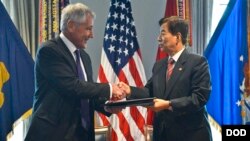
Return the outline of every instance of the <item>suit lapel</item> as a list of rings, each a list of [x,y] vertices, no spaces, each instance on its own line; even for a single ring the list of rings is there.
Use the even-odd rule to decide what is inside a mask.
[[[159,87],[159,93],[157,93],[162,95],[159,97],[164,97],[164,93],[166,89],[166,82],[167,84],[166,79],[167,64],[167,57],[162,63],[161,65],[160,63],[161,67],[159,70],[158,76],[157,80],[158,78],[157,82],[161,82],[157,85],[159,85],[158,89]]]
[[[185,65],[187,54],[188,53],[186,49],[182,52],[182,53],[175,65],[170,79],[168,81],[166,85],[165,98],[167,98],[174,86],[175,86],[176,82],[182,74],[183,73],[185,69]]]
[[[82,48],[80,53],[82,61],[84,66],[88,81],[93,81],[92,78],[91,68],[90,65],[91,67],[90,61],[87,60],[89,60],[88,55]]]
[[[163,98],[165,93],[166,83],[166,77],[167,61],[167,57],[161,60],[156,63],[153,69],[153,75],[151,79],[152,79],[152,81],[157,83],[156,85],[157,93],[154,94],[156,97]]]
[[[57,37],[56,39],[58,43],[60,48],[61,48],[62,52],[70,63],[70,64],[72,67],[76,75],[77,75],[77,72],[76,63],[70,51],[60,37]],[[84,66],[88,81],[93,81],[92,77],[92,73],[90,61],[88,61],[89,59],[87,53],[82,49],[80,49],[80,53],[82,61]]]
[[[76,63],[70,51],[60,37],[57,37],[56,40],[60,49],[60,50],[62,53],[63,55],[64,53],[65,59],[66,57],[70,65],[74,71],[77,76],[77,72]]]

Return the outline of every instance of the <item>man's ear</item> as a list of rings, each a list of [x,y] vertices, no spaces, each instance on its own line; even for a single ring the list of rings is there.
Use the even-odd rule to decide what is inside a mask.
[[[182,41],[182,37],[180,33],[178,31],[177,35],[176,33],[177,41]]]
[[[73,31],[76,25],[74,24],[76,23],[71,20],[69,20],[67,24],[68,31],[71,32]]]
[[[181,35],[178,31],[177,35],[176,35],[178,40],[182,39],[181,38]]]

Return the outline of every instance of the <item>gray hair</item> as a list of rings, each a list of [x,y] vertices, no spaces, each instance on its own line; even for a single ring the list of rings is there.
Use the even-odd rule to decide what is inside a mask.
[[[89,15],[93,17],[94,19],[95,17],[95,13],[89,8],[85,5],[81,3],[77,3],[73,4],[70,4],[65,7],[62,11],[60,25],[60,29],[62,32],[66,30],[67,29],[67,25],[68,21],[72,20],[72,21],[80,23],[80,22],[84,22],[86,18],[87,15]]]

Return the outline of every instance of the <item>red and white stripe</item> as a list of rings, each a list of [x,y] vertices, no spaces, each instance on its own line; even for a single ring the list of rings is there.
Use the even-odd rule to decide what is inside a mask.
[[[120,113],[116,114],[112,114],[112,116],[108,117],[105,116],[100,113],[98,113],[98,114],[100,125],[107,126],[111,125],[110,126],[112,127],[112,131],[111,135],[112,141],[145,141],[144,132],[144,126],[146,122],[147,114],[147,108],[141,107],[142,106],[137,106],[135,107],[128,107],[124,109]],[[123,68],[120,72],[118,76],[116,74],[113,70],[104,50],[102,50],[101,61],[101,63],[99,71],[98,82],[104,82],[117,83],[120,81],[122,81],[132,86],[143,87],[146,83],[146,79],[143,65],[141,59],[140,51],[135,52],[135,54],[131,57],[129,61]]]

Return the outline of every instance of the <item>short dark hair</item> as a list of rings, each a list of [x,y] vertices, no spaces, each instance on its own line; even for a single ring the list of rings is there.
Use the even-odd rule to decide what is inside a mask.
[[[188,22],[182,18],[177,16],[172,16],[170,17],[165,17],[159,20],[159,24],[160,26],[165,23],[167,23],[167,26],[170,33],[174,35],[177,35],[178,31],[181,34],[182,38],[182,43],[185,45],[187,41],[188,29]]]

